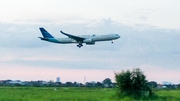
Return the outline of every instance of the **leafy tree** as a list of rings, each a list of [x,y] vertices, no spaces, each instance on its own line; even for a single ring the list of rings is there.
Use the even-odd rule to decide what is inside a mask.
[[[112,83],[110,78],[107,78],[103,80],[102,83],[105,87],[110,87],[110,86]]]
[[[118,92],[119,96],[130,96],[134,98],[138,98],[150,96],[152,95],[152,91],[148,85],[148,80],[147,82],[146,77],[143,73],[139,68],[136,68],[131,71],[130,70],[124,71],[124,70],[120,73],[115,73],[115,77],[118,89]]]
[[[97,82],[96,85],[98,87],[102,87],[102,83],[101,82]]]
[[[157,82],[153,81],[151,81],[149,82],[148,83],[151,88],[157,88],[158,85]]]
[[[180,89],[180,84],[176,85],[178,86],[178,89]]]
[[[112,83],[110,78],[107,78],[103,80],[102,83],[105,84],[111,84]]]

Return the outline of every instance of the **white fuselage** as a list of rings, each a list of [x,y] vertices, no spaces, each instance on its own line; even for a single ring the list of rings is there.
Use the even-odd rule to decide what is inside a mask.
[[[101,35],[87,35],[77,36],[65,33],[62,31],[59,32],[62,33],[62,34],[67,36],[69,38],[55,38],[47,31],[42,27],[40,28],[39,28],[43,36],[44,37],[38,37],[42,40],[51,42],[56,43],[66,44],[73,43],[78,43],[77,47],[81,48],[83,45],[83,43],[85,43],[89,45],[93,45],[96,43],[94,42],[101,41],[112,41],[113,44],[113,40],[120,38],[121,37],[117,34]]]
[[[92,42],[93,43],[97,42],[98,41],[109,41],[114,40],[119,38],[121,37],[117,34],[111,34],[107,35],[86,35],[78,36],[86,39],[81,43],[87,43],[87,44]],[[80,43],[75,40],[70,38],[49,38],[45,41],[50,41],[51,42],[64,44],[73,43]]]

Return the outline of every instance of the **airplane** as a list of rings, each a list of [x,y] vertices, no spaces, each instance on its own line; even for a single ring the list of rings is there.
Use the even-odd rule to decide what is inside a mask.
[[[40,38],[42,40],[55,43],[66,44],[75,43],[79,44],[76,46],[80,48],[84,45],[82,44],[85,43],[88,45],[93,45],[96,43],[94,42],[103,41],[112,41],[113,44],[113,40],[120,38],[121,37],[117,34],[101,35],[85,35],[77,36],[65,33],[62,31],[59,32],[62,33],[62,34],[67,36],[69,38],[55,38],[47,31],[42,27],[40,28],[39,28],[43,36],[44,37],[37,37]]]

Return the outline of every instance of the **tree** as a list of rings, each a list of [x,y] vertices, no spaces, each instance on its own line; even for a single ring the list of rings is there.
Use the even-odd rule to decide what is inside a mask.
[[[152,95],[152,91],[148,85],[148,80],[147,82],[146,77],[143,73],[139,68],[136,68],[131,71],[130,70],[124,71],[124,70],[120,73],[115,73],[115,77],[118,89],[118,94],[121,96],[132,96],[134,98],[139,98],[143,97],[150,96]]]
[[[97,82],[96,85],[98,87],[102,87],[102,83],[101,82]]]
[[[110,86],[112,83],[110,78],[107,78],[103,80],[102,83],[105,87],[110,87]]]
[[[109,78],[107,78],[103,80],[102,83],[111,83],[111,79]]]
[[[180,84],[176,85],[178,86],[178,89],[180,89]]]
[[[151,81],[149,82],[148,83],[151,88],[157,88],[158,85],[157,82],[153,81]]]

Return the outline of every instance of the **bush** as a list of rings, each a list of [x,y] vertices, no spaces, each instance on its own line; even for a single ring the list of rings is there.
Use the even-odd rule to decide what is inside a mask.
[[[136,68],[131,71],[130,70],[124,71],[124,70],[120,73],[115,73],[115,77],[118,89],[118,95],[122,97],[129,96],[130,96],[136,99],[139,98],[137,99],[144,97],[150,97],[152,95],[152,91],[150,87],[148,85],[148,80],[147,82],[146,77],[143,73],[139,68]]]

